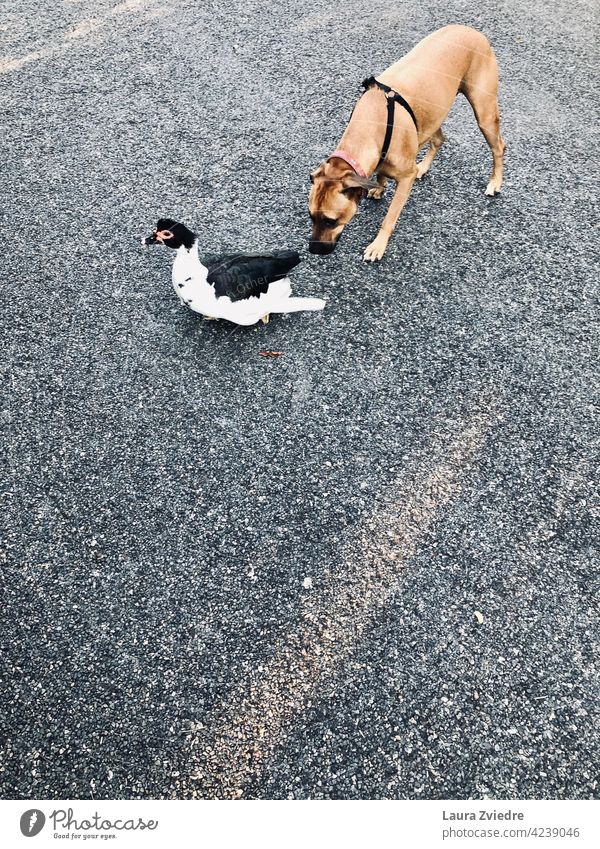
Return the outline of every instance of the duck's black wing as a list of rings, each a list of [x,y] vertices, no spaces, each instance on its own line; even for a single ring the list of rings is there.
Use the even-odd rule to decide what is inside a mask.
[[[210,254],[206,254],[199,257],[201,263],[205,268],[209,268],[213,265],[215,265],[223,260],[227,259],[227,257],[232,256],[230,252],[224,254],[220,253]]]
[[[227,296],[232,302],[252,297],[258,297],[267,291],[270,283],[286,277],[290,270],[300,263],[300,256],[296,251],[281,250],[266,254],[235,254],[223,257],[207,265],[208,271],[207,280],[214,288],[217,297]]]

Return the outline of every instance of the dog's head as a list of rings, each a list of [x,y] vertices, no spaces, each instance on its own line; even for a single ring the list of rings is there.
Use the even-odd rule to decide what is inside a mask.
[[[366,189],[371,187],[369,180],[358,175],[347,162],[336,156],[320,164],[311,175],[312,186],[309,198],[309,211],[313,226],[308,248],[311,253],[325,255],[333,252],[344,228],[356,213],[360,200]]]

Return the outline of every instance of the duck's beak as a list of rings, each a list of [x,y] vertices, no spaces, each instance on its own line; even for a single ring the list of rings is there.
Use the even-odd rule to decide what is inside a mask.
[[[146,238],[142,237],[141,241],[141,245],[144,246],[148,246],[157,242],[156,235],[156,233],[154,233],[147,237]]]

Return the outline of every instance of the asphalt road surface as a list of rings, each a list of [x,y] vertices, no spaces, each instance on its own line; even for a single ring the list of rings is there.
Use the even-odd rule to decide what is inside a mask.
[[[599,796],[597,509],[597,390],[591,151],[595,95],[593,5],[556,2],[415,3],[247,0],[225,4],[140,0],[38,4],[27,0],[2,13],[0,78],[5,130],[2,150],[3,494],[0,790],[3,797],[106,798],[590,798]],[[364,77],[382,70],[429,32],[449,22],[470,23],[490,36],[500,64],[502,125],[508,147],[504,191],[496,200],[483,196],[492,160],[466,101],[460,98],[444,126],[449,141],[410,199],[382,263],[371,266],[361,260],[390,200],[365,203],[331,258],[308,255],[308,172],[336,147]],[[140,249],[139,240],[163,214],[182,220],[199,233],[203,250],[298,247],[305,260],[293,273],[294,293],[327,298],[324,312],[274,317],[268,326],[246,328],[206,321],[180,307],[171,289],[168,251]],[[261,358],[264,349],[283,351],[280,358]]]

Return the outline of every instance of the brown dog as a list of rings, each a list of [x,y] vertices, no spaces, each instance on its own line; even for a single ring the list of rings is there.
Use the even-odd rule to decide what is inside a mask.
[[[309,199],[309,209],[313,227],[309,248],[312,253],[327,254],[334,250],[343,229],[355,214],[361,197],[368,190],[368,197],[381,198],[389,177],[396,182],[395,193],[378,235],[365,251],[364,260],[381,260],[414,182],[426,173],[444,140],[441,127],[459,91],[463,93],[471,104],[479,126],[492,152],[493,171],[485,193],[492,196],[501,190],[505,144],[500,135],[497,95],[498,71],[494,52],[483,34],[467,26],[449,25],[427,36],[405,56],[374,79],[365,82],[367,89],[357,103],[337,150],[311,174],[312,186]],[[428,142],[430,147],[420,164],[416,163],[417,152]],[[368,179],[376,172],[376,182]]]

